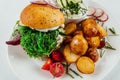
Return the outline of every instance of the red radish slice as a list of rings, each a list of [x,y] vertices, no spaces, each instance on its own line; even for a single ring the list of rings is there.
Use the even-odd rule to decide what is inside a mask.
[[[102,9],[98,8],[96,8],[96,12],[92,15],[97,18],[102,16],[104,13],[104,11]]]
[[[103,22],[107,21],[109,18],[109,17],[105,12],[101,17],[97,18],[98,21]]]
[[[96,11],[97,10],[93,7],[88,7],[88,14],[86,15],[90,16],[94,15]]]

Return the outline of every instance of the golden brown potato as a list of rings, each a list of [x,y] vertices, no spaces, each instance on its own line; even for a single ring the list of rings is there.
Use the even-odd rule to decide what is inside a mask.
[[[74,36],[70,44],[70,47],[73,53],[74,52],[75,54],[84,55],[85,54],[88,48],[88,44],[86,40],[83,36],[82,34],[78,34]]]
[[[65,58],[68,63],[72,63],[76,62],[79,57],[81,56],[79,55],[77,55],[72,52],[69,45],[66,45],[63,52]]]
[[[95,62],[98,60],[99,56],[98,52],[96,48],[89,48],[87,52],[87,56],[90,58]]]
[[[94,62],[88,57],[83,56],[79,58],[76,64],[79,71],[85,74],[89,74],[94,72],[95,66]]]
[[[76,31],[77,27],[76,23],[72,22],[68,23],[65,27],[65,32],[67,35],[71,34]]]
[[[90,47],[98,47],[100,44],[100,40],[99,36],[95,36],[97,37],[86,37],[86,39]]]
[[[89,18],[84,21],[82,21],[81,26],[83,27],[83,31],[85,35],[85,36],[92,37],[97,35],[97,30],[98,32],[96,25],[97,27],[97,25],[96,21],[92,18]]]
[[[98,34],[97,32],[98,36],[103,37],[107,36],[107,33],[105,29],[99,24],[97,24]]]
[[[83,20],[81,25],[84,26],[88,24],[92,24],[96,25],[96,21],[92,18],[89,18],[85,19],[84,22]]]

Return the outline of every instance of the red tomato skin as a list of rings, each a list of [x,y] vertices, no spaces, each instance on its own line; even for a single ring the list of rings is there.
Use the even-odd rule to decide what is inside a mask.
[[[53,63],[51,59],[49,58],[42,67],[43,70],[50,70],[50,67],[52,64]]]
[[[64,60],[64,56],[63,55],[59,50],[56,50],[51,53],[51,58],[55,61],[62,62]]]
[[[54,77],[58,77],[62,76],[65,72],[65,68],[64,67],[60,62],[55,62],[57,63],[53,63],[50,67],[50,72]]]

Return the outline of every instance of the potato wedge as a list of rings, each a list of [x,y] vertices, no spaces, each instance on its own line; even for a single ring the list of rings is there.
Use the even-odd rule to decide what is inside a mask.
[[[96,37],[86,37],[86,39],[90,47],[98,47],[100,44],[100,40],[99,36],[94,36]]]
[[[98,33],[97,34],[98,36],[103,37],[107,36],[107,33],[105,29],[99,24],[97,24]]]
[[[74,36],[70,44],[70,47],[72,51],[73,52],[78,55],[84,55],[86,52],[88,48],[88,44],[86,40],[82,34],[78,34]]]
[[[72,22],[68,23],[65,27],[65,32],[67,35],[71,34],[76,31],[77,27],[76,23]]]
[[[76,64],[78,70],[83,73],[86,74],[90,74],[94,72],[95,66],[94,62],[88,57],[84,56],[83,56],[79,58]]]
[[[63,53],[65,58],[68,63],[73,63],[77,61],[77,60],[80,56],[81,55],[77,55],[72,52],[69,45],[66,45],[64,49],[64,52]]]

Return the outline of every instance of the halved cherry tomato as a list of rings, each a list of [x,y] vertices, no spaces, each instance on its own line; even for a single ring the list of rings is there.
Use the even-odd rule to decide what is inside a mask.
[[[43,70],[50,70],[50,67],[53,63],[51,59],[49,58],[42,67]]]
[[[60,62],[64,60],[64,58],[63,53],[62,53],[58,50],[56,50],[51,53],[51,58],[55,61],[59,61]]]
[[[59,62],[55,62],[57,63],[53,63],[50,67],[50,73],[55,77],[59,77],[63,75],[65,71],[65,69],[63,65]]]

